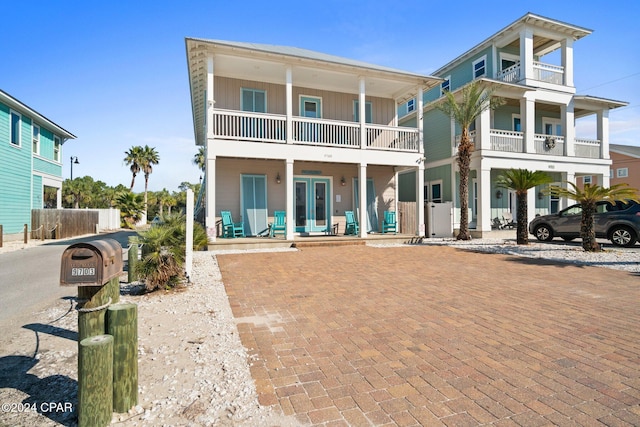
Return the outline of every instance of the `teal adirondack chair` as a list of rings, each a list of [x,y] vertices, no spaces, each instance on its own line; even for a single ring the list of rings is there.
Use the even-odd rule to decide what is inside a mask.
[[[355,218],[353,211],[345,211],[346,224],[345,227],[345,235],[358,235],[359,233],[359,225]]]
[[[222,237],[226,238],[245,237],[244,226],[242,222],[236,223],[233,222],[231,212],[229,211],[221,211],[222,221]]]
[[[270,237],[275,237],[276,234],[282,234],[286,238],[286,211],[274,211],[274,222],[270,224]]]
[[[397,230],[396,211],[384,211],[384,217],[382,227],[382,233],[392,232],[397,235]]]

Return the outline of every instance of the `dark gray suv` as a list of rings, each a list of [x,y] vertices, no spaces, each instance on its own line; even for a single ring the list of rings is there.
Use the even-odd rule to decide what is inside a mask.
[[[596,237],[609,239],[614,245],[632,247],[640,237],[640,204],[634,201],[623,202],[618,201],[613,204],[603,201],[597,203],[597,212],[594,217]],[[582,209],[580,204],[575,204],[555,214],[541,216],[537,216],[529,223],[529,233],[533,234],[538,240],[545,241],[551,240],[555,237],[560,237],[567,241],[580,237],[580,229]]]

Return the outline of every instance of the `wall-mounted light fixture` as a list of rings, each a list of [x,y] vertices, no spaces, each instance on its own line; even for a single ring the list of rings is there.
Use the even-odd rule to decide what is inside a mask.
[[[497,199],[501,199],[503,195],[502,191],[500,190],[499,189],[496,193],[496,197]]]
[[[538,199],[541,200],[544,198],[544,194],[543,192],[539,192],[538,195]]]
[[[279,184],[281,183],[281,178],[279,174],[279,173],[278,171],[276,178],[276,183]]]
[[[344,176],[343,175],[340,182],[341,184],[341,186],[346,186],[346,181]]]

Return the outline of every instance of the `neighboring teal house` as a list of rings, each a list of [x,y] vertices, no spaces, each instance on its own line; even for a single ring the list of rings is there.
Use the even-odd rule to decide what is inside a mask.
[[[611,161],[609,154],[609,111],[628,104],[624,102],[578,94],[574,85],[574,42],[590,34],[592,30],[530,13],[522,17],[434,72],[434,76],[444,79],[440,86],[423,94],[425,171],[424,176],[424,200],[436,202],[454,202],[454,229],[459,226],[458,176],[455,158],[460,129],[451,119],[435,108],[441,100],[443,91],[450,91],[459,97],[461,86],[478,79],[485,88],[495,89],[495,95],[504,99],[504,105],[495,111],[487,111],[480,116],[471,130],[476,150],[472,156],[469,195],[471,233],[478,237],[491,231],[494,219],[500,218],[507,212],[516,217],[515,193],[496,186],[496,179],[505,169],[516,168],[546,171],[554,178],[555,183],[575,182],[586,176],[593,177],[600,185],[608,186]],[[540,187],[528,191],[529,219],[538,214],[555,212],[572,202],[547,196]],[[399,176],[399,201],[415,201],[416,185],[415,170]],[[401,106],[399,124],[416,127],[418,104],[414,98]],[[594,135],[590,139],[576,138],[576,120],[586,118],[595,122]],[[593,58],[594,64],[606,58]]]
[[[10,238],[21,233],[26,223],[31,231],[31,210],[46,207],[61,208],[62,168],[62,145],[69,139],[76,139],[74,135],[0,89],[0,223],[3,227],[3,234]]]

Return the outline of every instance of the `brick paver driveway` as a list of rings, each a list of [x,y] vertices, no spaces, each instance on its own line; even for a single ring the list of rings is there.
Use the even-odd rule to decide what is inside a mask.
[[[327,425],[475,426],[485,424],[523,426],[559,425],[563,426],[640,425],[640,276],[601,268],[554,264],[499,255],[473,253],[447,247],[416,246],[379,248],[360,246],[305,248],[297,252],[224,255],[217,257],[243,344],[256,359],[251,367],[262,405],[279,404],[286,415],[295,415],[302,424]]]

